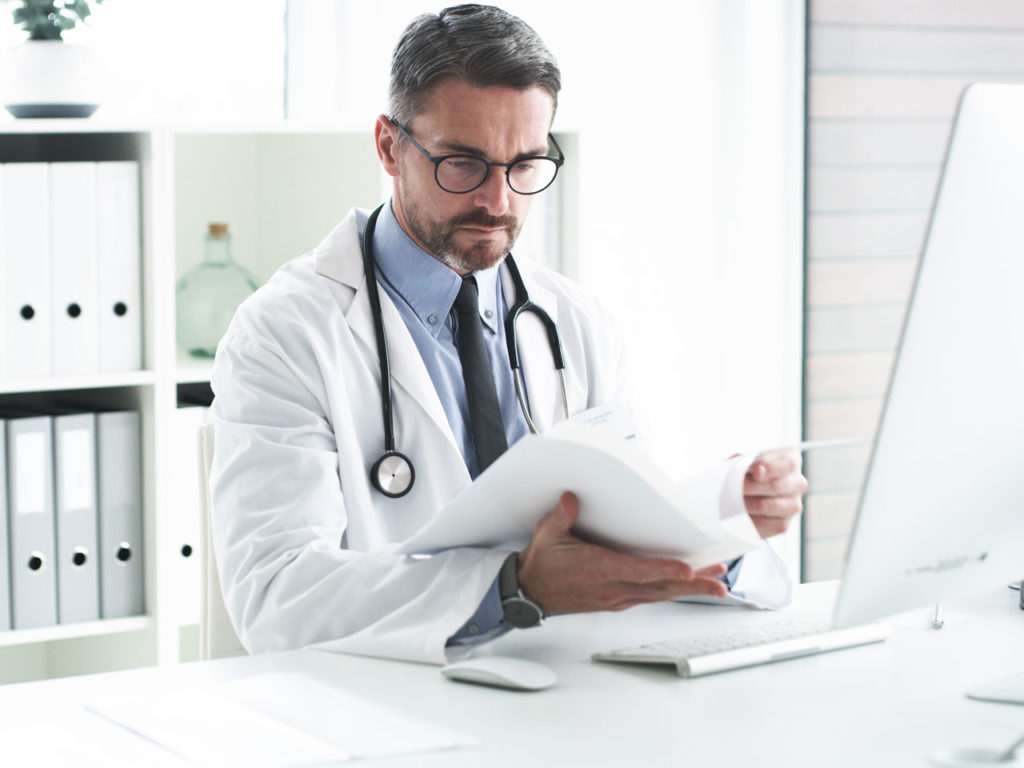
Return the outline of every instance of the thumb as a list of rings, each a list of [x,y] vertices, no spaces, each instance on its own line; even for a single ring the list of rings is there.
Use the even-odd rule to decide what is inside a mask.
[[[536,524],[533,535],[533,540],[557,539],[570,535],[569,531],[576,522],[579,516],[579,502],[575,495],[570,492],[566,492],[561,495],[558,504],[553,511],[545,516]]]

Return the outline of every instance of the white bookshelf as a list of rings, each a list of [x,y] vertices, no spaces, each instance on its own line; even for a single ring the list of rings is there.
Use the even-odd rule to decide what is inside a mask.
[[[178,350],[175,337],[175,282],[201,259],[207,221],[228,221],[233,235],[233,257],[263,282],[283,262],[315,246],[353,206],[371,207],[381,200],[384,189],[369,130],[302,129],[281,124],[254,128],[178,128],[167,126],[113,125],[76,120],[0,122],[0,162],[42,162],[136,160],[140,165],[143,370],[130,373],[24,379],[0,379],[0,405],[43,405],[72,397],[84,404],[138,410],[142,413],[145,616],[0,632],[0,683],[178,662],[197,658],[199,593],[182,597],[176,578],[182,551],[172,520],[175,513],[173,478],[183,468],[173,438],[179,390],[201,391],[209,381],[212,361],[192,359]],[[191,555],[197,569],[202,556],[196,540]],[[198,498],[186,513],[198,516]]]

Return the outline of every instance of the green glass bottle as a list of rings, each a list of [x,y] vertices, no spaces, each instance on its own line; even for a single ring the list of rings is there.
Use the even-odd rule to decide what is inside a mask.
[[[204,261],[181,277],[176,286],[176,328],[179,347],[194,357],[212,358],[219,342],[226,330],[238,305],[258,287],[254,279],[241,267],[232,261],[228,225],[224,223],[209,223],[206,236]]]

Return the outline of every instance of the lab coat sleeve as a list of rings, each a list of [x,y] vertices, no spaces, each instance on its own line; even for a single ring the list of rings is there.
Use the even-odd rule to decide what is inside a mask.
[[[792,581],[784,562],[774,550],[769,540],[762,540],[759,547],[744,555],[730,587],[730,595],[760,608],[779,608],[788,604],[792,597]],[[755,459],[755,455],[741,455],[690,476],[679,483],[683,493],[701,509],[716,510],[721,521],[739,514],[747,514],[743,496],[744,476]],[[724,602],[736,602],[728,599]]]
[[[396,554],[392,545],[360,553],[342,547],[347,522],[346,499],[338,475],[338,453],[332,429],[306,372],[281,351],[237,332],[228,332],[219,349],[212,382],[216,395],[211,414],[215,430],[215,453],[211,476],[211,517],[214,547],[226,606],[240,640],[250,652],[276,651],[321,643],[340,651],[439,664],[446,662],[445,642],[472,616],[494,580],[508,552],[460,547],[424,560]]]

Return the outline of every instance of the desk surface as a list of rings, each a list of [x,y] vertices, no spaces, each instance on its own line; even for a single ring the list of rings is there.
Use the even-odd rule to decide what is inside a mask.
[[[1024,614],[1017,607],[1017,594],[1005,588],[944,606],[946,625],[941,631],[929,628],[930,611],[915,611],[893,619],[894,634],[885,643],[689,680],[662,669],[594,663],[591,652],[699,631],[712,631],[775,618],[774,614],[739,608],[667,604],[639,607],[620,613],[555,618],[538,629],[509,634],[486,647],[488,653],[514,655],[547,663],[559,674],[557,687],[537,693],[510,692],[444,680],[435,667],[308,650],[0,687],[0,764],[29,764],[20,750],[32,749],[36,765],[51,765],[72,754],[75,766],[181,764],[164,760],[158,749],[134,737],[117,756],[110,754],[111,726],[80,709],[80,703],[97,692],[154,690],[166,679],[216,682],[268,671],[303,672],[381,705],[457,731],[478,740],[481,746],[379,762],[388,766],[612,766],[633,765],[925,766],[930,753],[945,746],[1005,746],[1024,730],[1024,707],[967,700],[966,690],[1024,669]],[[827,613],[834,594],[834,584],[801,585],[791,611]]]

